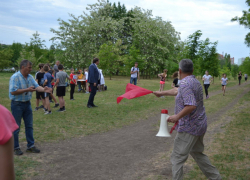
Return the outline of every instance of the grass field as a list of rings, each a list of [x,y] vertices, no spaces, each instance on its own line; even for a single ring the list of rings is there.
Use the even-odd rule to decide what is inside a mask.
[[[223,177],[223,179],[230,180],[249,180],[250,174],[250,153],[249,149],[250,145],[250,120],[249,122],[250,112],[249,110],[250,106],[250,93],[248,92],[240,101],[240,102],[236,104],[236,108],[229,112],[227,114],[224,118],[229,119],[229,117],[232,118],[230,123],[223,128],[225,128],[225,132],[217,134],[215,139],[211,146],[210,145],[210,150],[206,153],[210,158],[212,164],[216,166]],[[193,161],[194,169],[186,175],[186,180],[191,180],[195,179],[206,180],[205,176],[202,173],[197,165]]]
[[[89,109],[86,106],[89,95],[87,94],[75,92],[74,97],[75,101],[69,101],[69,92],[67,92],[65,97],[66,103],[66,112],[60,113],[56,112],[57,109],[52,109],[52,115],[44,115],[42,109],[33,113],[34,125],[34,136],[36,142],[53,142],[65,139],[97,133],[105,132],[113,129],[122,127],[147,118],[159,113],[161,109],[168,107],[174,106],[174,97],[158,98],[151,94],[146,96],[130,100],[123,99],[118,106],[116,102],[116,98],[124,93],[126,85],[129,81],[130,77],[114,77],[110,81],[108,77],[105,79],[108,90],[104,92],[98,92],[95,98],[95,104],[100,107]],[[31,170],[39,163],[28,157],[24,157],[15,157],[15,166],[17,179],[22,179],[29,176],[29,174],[36,174]],[[10,110],[10,101],[8,95],[8,86],[11,73],[0,73],[0,103]],[[209,113],[215,112],[218,108],[227,104],[235,94],[242,92],[240,91],[233,92],[230,92],[230,96],[226,96],[223,100],[221,95],[217,95],[217,103],[215,106],[213,101],[209,99],[205,102],[206,110]],[[154,91],[159,89],[159,79],[141,79],[138,86]],[[221,87],[220,82],[216,77],[215,83],[210,86],[209,91],[220,90]],[[22,122],[20,136],[20,142],[26,142],[23,123]],[[171,88],[172,80],[166,81],[165,90]],[[233,86],[238,83],[234,80],[228,82],[228,87]],[[35,109],[35,94],[33,94],[32,103],[32,108]],[[25,151],[25,146],[21,148]]]

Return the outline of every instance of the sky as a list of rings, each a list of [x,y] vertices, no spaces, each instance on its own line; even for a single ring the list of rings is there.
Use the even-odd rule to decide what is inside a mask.
[[[242,10],[247,10],[248,8],[244,0],[120,0],[121,4],[125,4],[128,9],[138,6],[144,9],[152,10],[153,16],[160,16],[163,20],[172,22],[172,24],[177,31],[181,33],[181,40],[185,40],[191,34],[198,30],[201,30],[203,34],[201,39],[209,38],[213,42],[218,41],[217,49],[220,54],[226,53],[235,58],[235,63],[237,63],[239,58],[245,57],[249,56],[250,50],[244,43],[245,35],[250,31],[245,28],[236,22],[230,22],[233,17],[242,15]],[[87,12],[86,8],[88,4],[94,4],[98,0],[22,0],[0,0],[0,44],[11,44],[14,42],[18,42],[22,43],[29,42],[33,34],[38,31],[41,39],[46,41],[46,46],[50,47],[51,43],[50,39],[54,34],[50,32],[50,28],[58,29],[59,25],[57,19],[60,18],[64,20],[69,20],[69,13],[78,16],[84,13],[83,11]],[[115,0],[108,0],[111,2],[119,2]]]

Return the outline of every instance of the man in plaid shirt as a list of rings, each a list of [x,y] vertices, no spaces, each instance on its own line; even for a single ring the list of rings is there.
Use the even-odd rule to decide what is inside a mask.
[[[27,148],[26,152],[38,153],[41,151],[34,146],[33,129],[33,115],[30,101],[32,97],[32,93],[33,91],[46,92],[51,93],[52,89],[47,87],[43,88],[44,87],[39,86],[33,77],[30,73],[32,69],[32,64],[31,62],[27,60],[23,60],[20,64],[20,71],[17,72],[11,76],[9,83],[9,97],[11,100],[11,106],[12,114],[14,117],[16,122],[19,127],[13,134],[14,134],[14,151],[16,155],[22,155],[23,153],[20,148],[19,145],[19,139],[18,135],[20,130],[21,120],[23,118],[25,125],[25,131],[27,143]]]

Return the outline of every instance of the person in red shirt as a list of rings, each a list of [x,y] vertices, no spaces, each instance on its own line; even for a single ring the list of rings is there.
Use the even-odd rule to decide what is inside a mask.
[[[76,84],[77,86],[77,79],[76,81],[77,78],[75,74],[74,75],[74,70],[72,67],[71,69],[70,80],[71,78],[70,85],[71,88],[70,93],[70,100],[74,100],[73,96],[75,89]]]
[[[4,106],[0,105],[0,115],[1,113],[0,120],[0,158],[1,156],[0,165],[0,180],[13,180],[15,179],[14,168],[13,151],[14,147],[14,143],[13,132],[19,128],[14,118],[10,112],[10,111],[5,108]]]

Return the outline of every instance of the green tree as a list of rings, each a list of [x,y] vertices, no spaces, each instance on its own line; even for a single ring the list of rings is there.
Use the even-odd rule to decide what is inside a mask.
[[[0,69],[2,69],[10,66],[11,64],[11,59],[13,55],[13,50],[12,50],[8,48],[5,49],[1,50],[0,51]]]
[[[243,13],[242,17],[237,17],[237,16],[231,19],[231,21],[235,22],[234,21],[240,22],[239,23],[239,24],[244,26],[246,28],[250,29],[250,7],[248,10],[244,10],[242,11]],[[249,48],[250,46],[250,33],[248,33],[245,38],[245,43]],[[249,7],[250,5],[250,0],[246,0],[246,3]]]
[[[35,53],[35,51],[34,50],[30,51],[28,51],[24,49],[20,52],[20,56],[16,63],[16,65],[18,68],[20,64],[23,59],[25,59],[29,60],[32,64],[33,70],[39,69],[38,68],[38,64],[41,63],[41,60],[43,56],[42,55],[38,58],[36,58]]]
[[[248,57],[246,57],[242,64],[239,66],[239,70],[243,72],[241,73],[245,73],[249,75],[250,75],[250,58]]]
[[[210,74],[214,77],[217,77],[219,74],[219,61],[217,51],[217,46],[218,42],[213,42],[215,43],[210,42],[209,38],[205,39],[207,40],[201,42],[198,54],[199,61],[198,59],[199,68],[198,70],[200,71],[199,74],[204,74],[205,70],[208,70]]]
[[[122,45],[122,40],[116,40],[118,41],[114,44],[111,42],[106,43],[108,44],[103,44],[100,49],[98,56],[100,59],[100,61],[99,68],[103,69],[104,73],[109,75],[111,81],[111,76],[120,70],[120,64],[123,63],[124,60],[122,56],[121,57],[122,49],[126,49],[126,46]]]
[[[233,78],[236,79],[239,71],[239,66],[235,64],[230,67],[232,67],[231,72]]]

